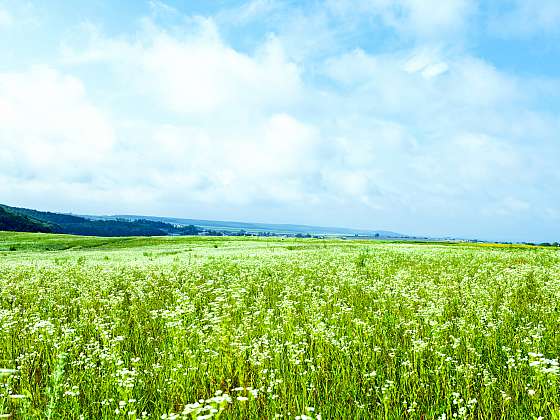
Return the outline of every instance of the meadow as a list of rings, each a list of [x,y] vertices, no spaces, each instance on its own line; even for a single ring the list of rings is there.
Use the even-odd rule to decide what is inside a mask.
[[[0,233],[0,418],[29,419],[275,419],[560,419],[560,251],[550,248],[453,244],[266,238],[88,238],[59,235]]]

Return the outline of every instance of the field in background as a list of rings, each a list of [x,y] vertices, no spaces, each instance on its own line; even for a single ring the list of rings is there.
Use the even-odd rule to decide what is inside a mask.
[[[479,418],[560,419],[559,359],[560,355],[560,254],[557,249],[478,245],[393,243],[310,239],[174,237],[156,238],[90,238],[55,235],[0,233],[0,417],[10,414],[15,418],[91,419],[188,418],[270,418],[329,419],[352,418],[424,419]]]

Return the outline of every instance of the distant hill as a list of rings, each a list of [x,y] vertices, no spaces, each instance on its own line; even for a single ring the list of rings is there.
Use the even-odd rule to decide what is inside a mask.
[[[157,236],[180,235],[196,235],[199,231],[193,226],[174,226],[173,224],[156,221],[139,219],[134,221],[121,219],[107,220],[93,220],[85,217],[56,213],[46,212],[23,208],[12,207],[0,204],[0,230],[30,232],[60,233],[77,235],[114,237],[125,236]]]
[[[31,218],[24,215],[11,212],[6,208],[0,205],[0,231],[13,231],[24,232],[47,233],[53,233],[54,231],[53,227],[49,224],[36,219]]]
[[[286,224],[273,224],[242,222],[222,221],[217,221],[198,219],[189,219],[165,217],[148,216],[130,215],[119,215],[115,216],[84,216],[86,217],[99,220],[147,220],[163,222],[181,226],[194,225],[204,230],[217,231],[227,233],[235,233],[244,232],[256,234],[269,233],[275,235],[320,235],[343,236],[353,236],[377,238],[407,238],[409,236],[394,232],[381,230],[369,230],[345,228]]]
[[[396,239],[404,239],[411,237],[393,232],[380,230],[366,230],[332,227],[325,227],[289,224],[273,224],[189,219],[133,215],[101,216],[75,215],[40,211],[31,209],[13,207],[0,204],[0,230],[30,232],[58,233],[89,236],[117,237],[126,236],[215,235],[246,235],[306,237],[310,236],[325,237]]]

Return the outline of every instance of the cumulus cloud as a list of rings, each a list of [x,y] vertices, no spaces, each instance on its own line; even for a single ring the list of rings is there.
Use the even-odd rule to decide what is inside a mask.
[[[211,25],[193,40],[182,42],[165,35],[159,35],[140,57],[141,67],[145,72],[146,78],[152,82],[155,90],[172,110],[179,112],[211,112],[223,107],[231,108],[254,104],[261,106],[281,106],[292,102],[299,92],[299,72],[297,66],[286,61],[281,46],[271,38],[254,57],[248,57],[223,44],[215,32],[214,27]]]
[[[153,26],[135,40],[110,39],[94,31],[87,48],[78,50],[65,49],[67,63],[104,61],[127,77],[136,93],[140,88],[169,111],[188,118],[189,124],[150,122],[138,137],[121,128],[122,136],[135,138],[135,149],[127,151],[127,158],[137,166],[150,157],[139,181],[166,196],[180,197],[182,190],[190,197],[205,203],[229,202],[246,206],[262,200],[285,205],[293,201],[315,203],[330,201],[342,205],[352,199],[373,211],[383,212],[396,205],[430,209],[435,200],[453,199],[459,207],[460,194],[475,193],[490,186],[503,188],[516,177],[502,175],[523,166],[533,170],[518,149],[517,140],[531,132],[528,127],[507,128],[506,124],[527,106],[523,84],[483,61],[464,54],[450,54],[438,48],[424,47],[373,56],[360,49],[326,58],[322,66],[324,75],[345,88],[323,91],[305,83],[303,69],[285,56],[283,38],[274,35],[266,39],[251,54],[238,52],[224,41],[212,19],[196,18],[194,30],[180,36]],[[311,106],[313,114],[301,112]]]
[[[535,201],[533,182],[544,169],[551,177],[555,171],[545,168],[537,150],[547,143],[546,137],[554,132],[556,124],[545,115],[526,111],[538,105],[540,95],[533,96],[537,85],[500,72],[493,66],[481,60],[464,54],[450,55],[441,51],[423,50],[374,56],[359,50],[328,60],[325,67],[326,75],[348,87],[336,102],[347,119],[350,110],[355,116],[344,130],[350,139],[348,143],[364,163],[377,170],[368,177],[376,183],[376,191],[384,192],[383,203],[398,203],[420,210],[425,204],[454,212],[470,207],[471,202],[503,202],[501,194],[528,194]],[[366,127],[372,115],[383,121],[393,121],[399,129],[383,133],[381,127],[372,127],[365,136],[367,147],[358,141],[357,127]],[[355,162],[345,165],[350,172],[359,168]],[[515,198],[520,201],[528,201],[527,196]],[[442,71],[425,72],[432,67]],[[512,206],[511,211],[522,208]]]
[[[88,101],[82,82],[74,77],[63,75],[50,67],[39,67],[23,73],[0,73],[0,142],[2,146],[1,165],[3,174],[28,179],[41,178],[78,179],[90,176],[97,171],[97,164],[110,154],[114,140],[114,136],[111,125],[105,115]]]
[[[169,110],[179,113],[203,113],[216,112],[222,109],[256,107],[260,109],[272,107],[280,109],[297,101],[301,86],[300,71],[297,65],[287,59],[281,44],[275,37],[269,37],[253,55],[241,53],[224,43],[213,20],[201,18],[191,20],[194,30],[182,36],[175,36],[152,25],[143,39],[132,42],[104,38],[93,28],[87,28],[90,34],[89,47],[82,51],[66,47],[62,50],[67,63],[89,63],[97,61],[107,61],[122,72],[132,82],[134,91],[145,91],[156,96]]]
[[[143,180],[135,179],[168,196],[170,191],[177,191],[177,197],[187,196],[205,203],[223,201],[247,204],[256,199],[286,202],[291,199],[304,199],[304,178],[316,165],[319,131],[315,126],[303,122],[289,113],[302,102],[305,90],[299,67],[285,56],[282,44],[276,37],[270,36],[251,54],[239,52],[224,42],[214,22],[209,19],[195,18],[190,21],[195,28],[186,34],[177,35],[150,24],[140,38],[132,40],[112,39],[104,36],[94,27],[85,27],[88,37],[87,48],[77,49],[65,45],[62,50],[65,64],[80,66],[101,62],[114,71],[113,77],[123,77],[121,89],[133,97],[141,96],[144,101],[175,115],[173,123],[163,124],[157,120],[139,122],[129,115],[130,124],[118,127],[121,137],[134,138],[134,149],[119,143],[120,150],[126,153],[129,166],[144,163]],[[146,163],[145,155],[151,156]]]
[[[154,186],[163,190],[183,191],[183,195],[208,203],[226,202],[247,204],[260,200],[284,202],[294,199],[304,199],[301,189],[302,176],[316,169],[315,149],[318,145],[318,137],[313,127],[309,126],[286,114],[275,114],[261,119],[257,119],[250,124],[238,124],[234,127],[208,126],[153,126],[147,141],[137,152],[138,162],[144,160],[147,152],[151,156],[144,176],[151,177]]]
[[[44,194],[58,203],[70,203],[69,196],[84,196],[84,207],[108,212],[106,203],[120,203],[111,209],[189,216],[337,224],[376,227],[418,232],[421,219],[430,233],[443,234],[458,226],[450,215],[474,221],[483,216],[496,222],[504,210],[527,218],[536,207],[553,208],[555,193],[545,197],[534,188],[551,188],[560,178],[553,160],[558,147],[553,143],[560,121],[539,109],[540,97],[556,84],[518,78],[464,51],[451,50],[433,40],[461,30],[474,10],[471,3],[453,0],[429,13],[416,0],[357,0],[351,5],[335,2],[308,27],[294,22],[299,31],[272,33],[255,41],[253,48],[241,50],[222,34],[218,18],[185,16],[180,27],[165,27],[146,18],[135,34],[108,35],[92,24],[82,25],[78,35],[62,44],[58,70],[49,65],[20,72],[0,73],[0,174],[3,196],[18,198]],[[419,39],[413,46],[376,54],[364,48],[331,48],[328,12],[340,18],[357,10],[370,12],[394,29]],[[246,5],[245,21],[275,9],[277,2],[256,0]],[[94,99],[99,88],[119,91],[118,105]],[[152,1],[158,13],[179,13]],[[315,41],[322,46],[322,54],[312,52]],[[542,156],[536,150],[550,151]]]

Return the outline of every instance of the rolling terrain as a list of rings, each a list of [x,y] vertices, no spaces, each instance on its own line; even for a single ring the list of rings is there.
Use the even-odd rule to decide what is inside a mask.
[[[118,219],[135,220],[149,220],[180,225],[194,225],[201,228],[210,229],[226,233],[234,233],[242,231],[249,233],[269,233],[275,235],[294,235],[298,234],[307,235],[350,236],[357,235],[363,237],[380,238],[406,238],[407,236],[394,232],[379,230],[371,230],[355,229],[335,227],[325,227],[304,225],[288,224],[278,224],[206,220],[147,216],[123,215],[117,216],[87,216],[94,219],[105,220],[114,220]]]
[[[54,227],[50,224],[40,220],[29,217],[21,213],[14,212],[9,208],[0,205],[0,231],[41,232],[46,233],[50,233],[54,232]]]
[[[24,208],[18,208],[0,204],[0,230],[13,231],[46,232],[90,236],[118,237],[129,236],[165,236],[208,235],[212,236],[233,235],[280,236],[314,236],[380,238],[402,239],[410,237],[395,232],[352,229],[346,228],[324,227],[300,225],[218,221],[162,217],[125,215],[107,216],[75,215],[40,211]]]
[[[89,236],[115,237],[132,236],[156,236],[179,235],[190,235],[197,234],[198,230],[192,226],[178,226],[168,223],[143,219],[129,220],[120,219],[102,220],[94,220],[84,217],[73,215],[41,211],[0,205],[0,230],[30,232],[45,232]]]

